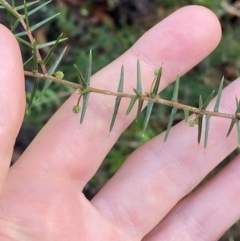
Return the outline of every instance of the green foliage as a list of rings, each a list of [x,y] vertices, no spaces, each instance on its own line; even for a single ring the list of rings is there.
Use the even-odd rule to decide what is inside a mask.
[[[52,64],[48,71],[48,75],[51,75],[49,76],[53,75],[58,66],[64,55],[66,51],[67,47],[66,46],[53,64]],[[39,98],[37,99],[40,100],[43,95],[44,95],[46,91],[50,86],[52,82],[52,80],[51,79],[47,79],[45,82]]]
[[[7,10],[11,30],[15,33],[16,38],[33,54],[24,61],[25,68],[31,65],[31,72],[52,76],[62,79],[61,73],[66,73],[67,79],[77,82],[83,87],[79,89],[80,96],[77,104],[73,108],[75,113],[81,112],[80,122],[83,122],[91,90],[90,81],[91,74],[106,65],[130,47],[145,30],[144,28],[130,27],[117,31],[109,22],[100,27],[92,26],[86,28],[85,23],[79,22],[76,26],[74,17],[69,14],[66,8],[60,16],[57,8],[49,8],[50,15],[36,24],[31,23],[31,16],[48,6],[50,1],[41,3],[37,1],[29,3],[24,2],[19,6],[12,7],[4,1],[0,1],[1,7]],[[140,61],[137,61],[137,82],[130,100],[129,106],[126,112],[127,116],[132,110],[134,105],[138,101],[137,115],[138,123],[130,127],[129,132],[125,133],[118,143],[106,159],[108,178],[118,169],[127,155],[139,145],[166,129],[165,142],[174,123],[184,119],[188,124],[189,114],[193,112],[190,106],[185,106],[182,113],[177,112],[179,103],[189,103],[193,106],[199,105],[195,120],[190,121],[189,125],[198,124],[198,140],[200,144],[204,115],[206,122],[205,126],[204,147],[206,149],[209,136],[211,114],[206,114],[206,108],[214,96],[214,92],[207,96],[211,89],[217,87],[218,80],[222,74],[219,70],[223,64],[228,63],[233,64],[240,50],[240,46],[237,42],[240,36],[240,30],[225,22],[223,39],[218,49],[209,57],[182,79],[180,89],[178,77],[174,85],[163,91],[160,98],[158,94],[160,83],[162,68],[155,70],[156,77],[150,90],[142,90],[142,83]],[[61,103],[59,97],[62,90],[56,85],[49,87],[55,79],[47,79],[43,85],[42,80],[39,76],[34,76],[34,82],[31,94],[27,92],[28,106],[34,116],[38,116],[37,120],[29,115],[25,116],[27,121],[36,121],[41,124],[49,118],[41,113],[43,109],[54,111]],[[53,40],[46,43],[39,43],[30,36],[33,31],[55,19],[57,16],[59,27],[63,33]],[[61,65],[66,49],[61,47],[60,43],[66,41],[65,35],[76,38],[78,44],[70,49],[68,53],[71,57],[71,64]],[[123,97],[117,96],[118,93],[123,93],[123,67],[120,76],[120,81],[111,123],[110,130],[114,127],[120,102]],[[213,9],[219,16],[223,16],[219,1],[195,0],[190,3],[203,5]],[[183,1],[160,1],[165,12],[171,12],[178,7],[187,4]],[[240,144],[240,132],[238,116],[240,111],[239,100],[236,100],[236,108],[235,117],[231,121],[227,137],[235,125],[238,132],[238,140]],[[220,102],[223,85],[223,78],[220,85],[214,110],[212,114],[219,111]],[[92,53],[87,54],[85,49],[93,49],[96,54],[96,64],[92,65]],[[41,57],[40,49],[51,47],[45,57]],[[72,90],[65,84],[64,97],[68,96]],[[23,20],[26,24],[24,31],[17,31]],[[154,103],[160,100],[170,99],[172,95],[171,102],[164,102],[159,105]],[[141,114],[144,101],[148,101],[146,112]],[[86,74],[84,78],[80,70],[86,68]],[[83,107],[79,106],[80,98],[83,97]],[[166,118],[169,114],[168,104],[171,108],[170,119]],[[123,156],[117,153],[116,149],[122,150]],[[212,83],[206,84],[207,79],[212,79]],[[38,102],[34,101],[36,96],[41,98]],[[198,103],[197,97],[202,93]],[[14,6],[16,1],[11,1]],[[144,136],[142,137],[142,125]],[[148,133],[145,132],[148,125]],[[72,71],[73,67],[77,71]]]
[[[58,81],[52,77],[55,75],[58,80],[63,78],[63,72],[59,71],[55,72],[66,51],[66,46],[61,52],[49,69],[47,71],[47,65],[50,58],[56,48],[62,39],[62,33],[55,41],[51,41],[52,47],[44,59],[41,56],[39,49],[39,45],[33,37],[31,32],[55,18],[59,13],[55,14],[33,25],[30,24],[29,17],[30,15],[35,13],[47,5],[49,2],[44,3],[29,11],[27,3],[24,1],[23,5],[18,7],[24,10],[23,15],[19,14],[16,9],[11,7],[6,1],[2,0],[0,3],[5,7],[9,14],[16,18],[16,22],[20,22],[26,30],[19,33],[15,33],[16,37],[24,44],[28,47],[32,49],[32,58],[26,62],[32,62],[32,71],[34,79],[34,84],[28,107],[28,109],[31,107],[41,78],[38,72],[41,67],[43,74],[51,77],[44,78],[45,82],[38,100],[42,97],[51,84],[53,80]],[[177,103],[179,88],[179,77],[178,75],[175,85],[171,102],[163,99],[160,100],[161,104],[172,106],[172,109],[165,136],[164,141],[166,141],[174,121],[174,119],[178,109],[184,109],[185,121],[188,119],[189,111],[196,114],[196,119],[195,121],[198,125],[198,143],[200,143],[202,131],[203,116],[217,115],[219,108],[223,85],[224,77],[220,84],[214,109],[214,112],[205,112],[208,105],[214,94],[214,92],[212,92],[204,104],[201,95],[199,98],[199,109],[192,107],[180,105]],[[149,93],[142,94],[142,89],[140,63],[138,59],[137,64],[137,87],[134,89],[135,95],[130,96],[131,100],[128,108],[125,114],[129,114],[137,99],[139,102],[137,116],[139,116],[144,100],[148,100],[145,118],[143,126],[143,135],[145,132],[152,113],[154,103],[159,102],[159,97],[158,93],[162,74],[162,67],[154,71],[155,78],[154,79]],[[77,74],[81,85],[78,86],[80,94],[77,105],[72,109],[77,114],[80,110],[79,104],[82,96],[83,98],[83,103],[80,121],[81,124],[84,119],[89,99],[90,93],[96,91],[90,87],[90,80],[92,72],[92,52],[90,49],[88,60],[88,64],[84,78],[78,67],[74,65]],[[119,93],[123,93],[123,86],[124,72],[122,66],[119,85],[118,89],[118,93],[115,93],[116,99],[110,128],[110,132],[114,126],[121,99],[124,97],[129,97],[128,93],[124,95],[119,95]],[[210,121],[210,117],[206,117],[206,125],[204,147],[206,147],[207,143]],[[236,125],[238,126],[237,112],[234,116],[227,116],[235,121]],[[21,38],[22,35],[27,35],[29,39],[29,42]],[[109,94],[106,91],[98,90],[98,93]],[[64,84],[71,84],[64,80]],[[231,131],[232,125],[231,123],[229,131]],[[222,115],[220,112],[218,116]],[[11,24],[13,22],[11,18]]]
[[[177,108],[173,107],[171,111],[170,117],[167,128],[164,139],[164,141],[165,143],[167,139],[171,128],[173,124],[174,119],[177,112]],[[174,90],[173,94],[172,99],[173,102],[177,102],[178,98],[179,88],[179,81],[180,77],[178,75],[177,78],[175,82]],[[184,109],[185,111],[186,113],[186,109]],[[186,116],[185,119],[186,121]]]
[[[84,94],[82,91],[81,95],[83,95],[83,103],[81,116],[80,121],[80,123],[82,123],[84,119],[88,103],[89,99],[90,93],[88,90],[89,84],[90,86],[90,81],[92,70],[92,52],[90,49],[88,63],[86,71],[85,78],[83,82],[83,83],[87,84],[84,87],[83,91],[86,90],[86,91]]]
[[[128,108],[126,112],[126,115],[128,115],[131,111],[135,103],[139,96],[140,98],[142,94],[142,84],[141,71],[140,62],[138,58],[137,63],[137,86],[135,90],[134,88],[134,90],[136,94],[137,95],[132,97]],[[143,104],[143,101],[140,99],[139,98],[138,102],[137,119],[136,117],[136,121],[139,116],[141,112]]]
[[[147,106],[145,118],[143,128],[143,137],[146,131],[147,126],[149,122],[153,107],[154,103],[153,101],[149,101]]]
[[[219,109],[220,101],[223,88],[224,76],[222,79],[218,90],[217,99],[214,107],[214,111],[216,111],[216,113]]]
[[[112,120],[110,126],[110,133],[114,125],[116,118],[119,107],[121,101],[121,97],[116,97],[114,110],[113,113]],[[118,92],[121,93],[123,92],[124,76],[124,66],[122,65],[121,71],[119,84],[118,88]]]

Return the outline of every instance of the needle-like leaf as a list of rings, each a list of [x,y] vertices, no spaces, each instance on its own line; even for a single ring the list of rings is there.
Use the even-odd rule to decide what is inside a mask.
[[[88,63],[85,76],[85,80],[86,86],[89,86],[90,85],[90,81],[92,70],[92,52],[90,49],[89,54]],[[82,123],[84,119],[88,103],[90,94],[90,92],[86,92],[88,93],[83,94],[83,103],[81,115],[80,119],[80,123]]]
[[[223,76],[222,79],[220,83],[218,91],[217,98],[214,108],[214,111],[217,112],[218,112],[220,103],[221,96],[223,88],[224,78]]]
[[[202,110],[205,110],[212,99],[214,95],[215,91],[214,89],[208,97],[204,104],[203,103]]]
[[[198,144],[199,144],[201,140],[202,128],[202,122],[203,116],[199,115],[198,118]],[[201,110],[203,106],[203,101],[201,95],[199,97],[199,109]]]
[[[35,78],[34,83],[33,90],[32,88],[30,99],[29,98],[27,110],[28,112],[30,109],[35,96],[37,88],[38,88],[39,80],[38,78]],[[36,46],[36,42],[34,39],[33,46],[33,53],[32,57],[33,57],[32,67],[32,71],[34,72],[38,72],[38,63],[36,51],[37,51]]]
[[[238,140],[238,146],[240,149],[240,131],[239,120],[237,119],[235,123],[236,123],[237,130]]]
[[[200,144],[202,131],[202,122],[203,116],[199,116],[198,119],[198,144]]]
[[[42,26],[46,23],[57,17],[57,16],[61,14],[62,13],[58,13],[54,15],[49,17],[46,19],[30,27],[30,31],[32,32]]]
[[[162,67],[160,67],[158,72],[154,86],[152,92],[150,94],[155,97],[156,95],[157,97],[159,87],[162,74]]]
[[[203,110],[202,109],[203,105],[203,100],[201,94],[199,97],[199,109]]]
[[[74,67],[78,76],[79,80],[79,82],[83,87],[87,87],[87,84],[81,72],[78,67],[74,64]]]
[[[179,86],[179,82],[180,76],[178,75],[175,82],[174,90],[172,98],[172,101],[176,102],[178,99]]]
[[[184,114],[185,123],[188,123],[189,115],[189,109],[185,108],[184,110],[183,108]]]
[[[230,126],[227,133],[227,138],[229,136],[232,130],[234,125],[235,125],[236,121],[235,119],[232,119]]]
[[[52,75],[55,71],[63,57],[66,51],[67,47],[64,48],[64,49],[56,60],[50,68],[48,72],[49,75]],[[45,82],[45,83],[38,99],[39,101],[44,94],[47,89],[48,89],[52,82],[52,80],[48,79]]]
[[[25,66],[33,60],[33,56],[32,55],[29,59],[24,62],[23,66]]]
[[[17,36],[15,36],[17,39],[18,40],[22,43],[31,48],[32,50],[33,46],[33,45],[25,40]]]
[[[240,112],[240,102],[236,96],[236,103],[237,109],[236,110],[236,114]]]
[[[30,28],[29,21],[29,16],[27,7],[26,2],[25,0],[24,1],[24,13],[25,21],[27,28],[27,32]]]
[[[110,133],[114,125],[116,118],[118,110],[120,105],[121,99],[121,97],[116,97],[115,105],[113,114],[110,126]],[[119,93],[123,92],[124,75],[124,68],[122,64],[120,78],[118,89],[118,92],[121,92]]]
[[[227,133],[227,138],[229,136],[232,130],[234,125],[235,125],[236,121],[236,119],[232,119],[230,126]],[[235,114],[239,113],[240,111],[240,102],[237,98],[236,96],[236,109]]]
[[[39,2],[39,0],[35,1],[33,1],[25,4],[27,5],[25,6],[29,7]],[[17,6],[15,9],[18,11],[24,8],[24,5],[19,5],[21,6]],[[12,4],[12,6],[13,6],[13,5]]]
[[[48,1],[40,5],[33,9],[34,10],[29,11],[28,16],[32,15],[33,14],[41,9],[51,2],[51,1],[52,0]]]
[[[11,4],[14,9],[15,7],[15,0],[11,0]]]
[[[53,41],[51,41],[46,43],[40,44],[38,44],[38,49],[44,48],[50,46],[54,45],[55,44],[57,40]],[[69,38],[63,38],[59,40],[59,43],[67,40]]]
[[[204,141],[204,149],[206,149],[208,140],[209,133],[210,121],[210,117],[212,117],[207,115],[206,118],[205,134]]]
[[[138,88],[134,89],[136,94],[138,95],[133,97],[132,97],[128,108],[126,112],[126,115],[128,115],[132,109],[137,99],[137,97],[141,96],[142,92],[142,84],[141,75],[140,62],[138,58],[137,63],[137,87]],[[141,111],[143,103],[143,101],[139,99],[138,104],[138,108],[136,122],[137,120],[137,119]]]
[[[167,139],[171,128],[176,114],[177,112],[177,108],[172,108],[171,113],[168,124],[167,129],[165,133],[164,141],[165,143]],[[172,100],[173,102],[177,102],[178,98],[179,86],[179,77],[180,79],[179,74],[176,79],[173,93]]]
[[[136,103],[137,97],[141,95],[142,91],[141,77],[140,62],[138,58],[137,63],[137,88],[135,89],[134,90],[137,95],[138,96],[133,96],[130,101],[128,108],[126,112],[126,115],[128,115],[131,111],[135,103]]]
[[[144,101],[141,99],[138,100],[138,106],[137,115],[136,122],[137,120],[137,119],[139,116],[141,112],[143,104]],[[142,96],[142,93],[138,92],[134,87],[133,89],[136,94],[136,98],[138,98]]]
[[[137,89],[133,88],[133,91],[136,93],[137,97],[141,97],[142,96],[142,92],[141,94]]]
[[[167,129],[165,133],[164,141],[165,143],[167,139],[171,128],[176,114],[177,112],[177,108],[172,108],[170,118],[168,124]]]
[[[10,24],[12,30],[13,24],[12,14],[9,12],[7,12],[8,20]]]
[[[122,65],[121,69],[121,73],[120,76],[121,74],[118,88],[118,92],[122,93],[123,91],[124,77],[124,66]]]
[[[236,123],[235,121],[237,128],[238,142],[238,146],[240,149],[240,132],[239,119],[236,119]],[[240,102],[236,96],[236,103],[237,107],[236,114],[240,112]]]
[[[136,121],[137,121],[140,114],[142,110],[143,104],[144,101],[140,99],[138,101],[138,107]]]
[[[111,132],[115,122],[117,114],[120,104],[121,98],[120,97],[116,97],[115,105],[113,114],[110,126],[110,132]]]
[[[137,61],[137,91],[140,93],[142,93],[142,85],[141,72],[141,68],[139,58]]]
[[[33,88],[31,92],[31,94],[30,98],[28,102],[27,108],[27,112],[29,111],[32,105],[36,92],[38,88],[39,83],[39,79],[37,78],[35,78]]]
[[[2,5],[4,6],[0,7],[1,9],[5,9],[18,19],[20,17],[18,15],[10,5],[9,7],[9,5],[2,2],[0,2],[1,6]],[[23,7],[24,9],[24,4]]]
[[[86,92],[83,96],[83,102],[81,115],[80,120],[80,124],[83,122],[85,115],[89,99],[90,93],[89,91],[87,94]]]
[[[151,114],[152,110],[154,103],[155,102],[149,101],[148,103],[145,117],[143,129],[143,137],[144,135],[148,124]]]
[[[90,49],[89,53],[88,64],[85,75],[85,80],[88,86],[90,83],[91,74],[92,68],[92,50]]]
[[[33,72],[38,72],[38,65],[37,50],[37,43],[35,39],[34,38],[33,47]]]
[[[62,59],[66,51],[67,47],[68,46],[66,46],[61,53],[54,63],[50,68],[48,72],[48,74],[52,75],[55,71]]]
[[[15,25],[11,25],[11,32],[14,33],[14,32],[18,26],[20,22],[19,21],[18,19],[17,19],[14,24]]]
[[[128,115],[131,111],[137,99],[137,98],[138,97],[134,96],[132,98],[131,96],[130,102],[128,108],[126,112],[126,115]]]
[[[54,15],[49,17],[46,19],[30,27],[29,30],[32,32],[46,23],[57,17],[60,13],[58,13]],[[23,36],[28,34],[26,33],[28,32],[25,31],[15,34],[15,36]]]
[[[201,110],[205,110],[212,99],[214,95],[215,91],[212,91],[211,93],[205,102],[204,104],[201,96],[200,94],[199,101],[199,109]],[[210,116],[206,116],[206,122],[205,131],[204,144],[204,148],[206,148],[208,139],[210,123]],[[202,124],[203,116],[199,116],[198,127],[198,143],[200,143],[201,137],[202,128]]]
[[[47,64],[50,58],[50,57],[54,51],[60,41],[63,34],[64,33],[62,33],[55,42],[54,44],[46,56],[43,61],[46,65]]]
[[[142,84],[141,69],[140,62],[138,58],[137,65],[137,91],[141,96],[142,92]],[[142,110],[143,104],[143,100],[140,100],[139,98],[138,103],[137,115],[136,122]]]

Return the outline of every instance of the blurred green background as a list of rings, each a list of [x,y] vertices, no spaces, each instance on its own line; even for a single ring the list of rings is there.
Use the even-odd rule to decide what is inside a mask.
[[[33,24],[41,19],[59,12],[63,13],[57,19],[35,32],[36,39],[40,42],[55,40],[62,32],[68,39],[68,51],[63,60],[60,68],[65,74],[65,79],[77,82],[77,77],[73,67],[74,62],[83,71],[86,67],[89,49],[93,49],[93,73],[97,72],[132,46],[136,40],[150,28],[180,7],[193,4],[203,5],[215,12],[221,23],[223,31],[222,41],[215,51],[187,74],[181,78],[179,98],[179,102],[194,106],[198,106],[198,98],[200,94],[206,99],[212,89],[216,89],[223,75],[225,76],[227,85],[238,76],[238,71],[240,64],[239,56],[240,50],[240,17],[239,1],[197,0],[175,0],[171,1],[163,0],[133,0],[129,1],[123,0],[93,0],[89,1],[67,0],[55,0],[38,15],[33,16],[31,20]],[[155,105],[153,112],[146,134],[142,138],[143,114],[138,122],[134,122],[123,134],[105,159],[97,173],[87,185],[84,191],[87,198],[91,199],[119,168],[128,155],[138,147],[166,129],[171,108]],[[73,91],[70,87],[54,84],[48,90],[40,102],[34,102],[30,115],[26,115],[23,126],[17,139],[13,159],[14,163],[40,129]],[[240,240],[239,223],[237,223],[219,240],[224,241]],[[216,168],[210,174],[203,182],[204,183],[223,168],[231,159],[227,158]],[[171,86],[162,92],[162,98],[171,99],[173,87]],[[30,92],[33,85],[32,80],[26,80],[26,89]],[[59,54],[66,43],[63,43],[55,53],[55,57]],[[30,53],[23,48],[24,59],[28,57]],[[176,124],[184,117],[179,114],[176,118]],[[49,49],[43,49],[42,55],[46,54]],[[235,9],[234,13],[230,11],[229,7]],[[6,21],[0,18],[0,22]],[[237,151],[230,156],[236,155]]]

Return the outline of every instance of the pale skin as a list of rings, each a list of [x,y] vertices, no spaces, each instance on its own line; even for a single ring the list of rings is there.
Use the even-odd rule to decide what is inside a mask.
[[[12,34],[4,27],[0,25],[0,86],[0,141],[0,183],[1,188],[0,211],[0,240],[5,241],[13,240],[30,241],[51,241],[55,240],[68,241],[143,241],[178,240],[208,241],[217,240],[240,216],[240,156],[238,156],[214,178],[195,192],[182,200],[211,170],[237,147],[237,139],[235,130],[226,140],[226,134],[230,121],[222,118],[212,118],[207,150],[197,144],[197,130],[186,126],[184,122],[180,123],[173,128],[167,142],[163,145],[164,133],[158,136],[133,152],[116,174],[91,201],[86,200],[82,192],[83,188],[99,167],[105,157],[120,135],[135,118],[135,111],[125,118],[125,113],[129,100],[123,100],[113,131],[109,135],[109,128],[114,102],[111,96],[92,94],[84,122],[80,127],[79,116],[71,112],[78,98],[77,93],[72,95],[50,120],[16,163],[8,170],[14,142],[22,122],[25,106],[24,78],[19,47]],[[130,92],[136,81],[136,59],[140,57],[144,89],[149,90],[156,69],[163,63],[164,69],[160,89],[166,88],[175,78],[178,72],[182,75],[211,53],[221,40],[221,28],[216,16],[206,8],[195,6],[188,6],[177,11],[151,29],[130,49],[116,60],[93,76],[91,81],[93,86],[113,90],[117,89],[121,64],[125,64],[125,91]],[[223,90],[220,111],[228,113],[235,113],[235,96],[240,96],[240,78]]]

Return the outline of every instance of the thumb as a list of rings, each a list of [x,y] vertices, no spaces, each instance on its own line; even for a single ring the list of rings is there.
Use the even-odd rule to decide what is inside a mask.
[[[0,194],[2,191],[3,185],[8,172],[14,144],[23,119],[25,107],[25,98],[24,81],[23,66],[22,62],[21,55],[18,44],[12,33],[8,29],[2,25],[0,25]]]

